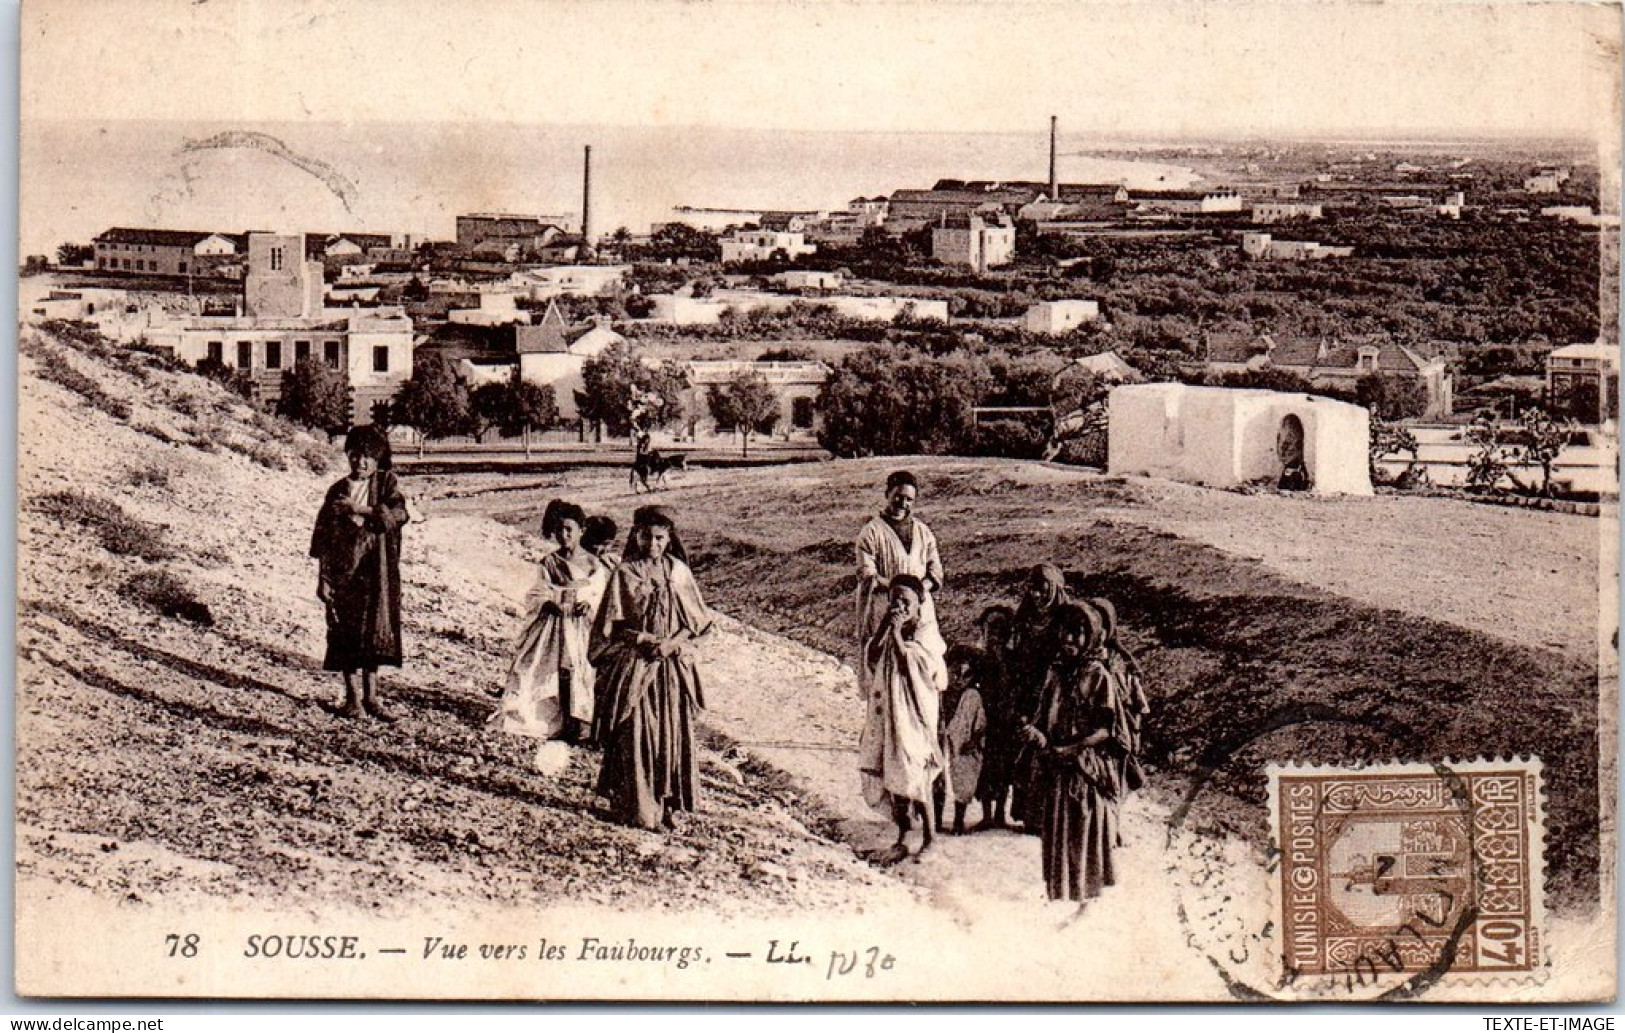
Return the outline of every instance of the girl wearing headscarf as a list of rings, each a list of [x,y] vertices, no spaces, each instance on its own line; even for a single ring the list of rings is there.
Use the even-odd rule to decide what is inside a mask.
[[[509,669],[505,694],[493,720],[504,732],[546,740],[559,737],[575,742],[591,726],[594,712],[594,671],[587,658],[591,625],[608,580],[608,570],[580,544],[587,517],[578,505],[554,499],[544,513],[543,532],[556,546],[542,561],[539,579],[527,598],[527,617],[515,657]]]
[[[917,642],[942,665],[947,646],[939,631],[933,597],[942,587],[943,571],[935,536],[925,524],[911,515],[918,496],[918,480],[909,471],[896,471],[888,476],[885,492],[886,505],[880,514],[870,519],[856,539],[857,574],[857,627],[860,656],[858,665],[860,688],[866,695],[872,673],[863,654],[890,608],[889,588],[893,578],[904,573],[919,580],[925,589],[920,608]]]
[[[329,488],[316,519],[308,554],[320,562],[317,593],[326,610],[327,644],[323,668],[343,673],[346,697],[337,714],[356,719],[369,714],[381,720],[395,720],[378,695],[377,668],[401,665],[400,573],[401,528],[408,520],[406,501],[393,470],[388,438],[373,426],[352,428],[344,443],[351,473]]]
[[[1124,711],[1123,718],[1128,737],[1127,748],[1122,760],[1122,779],[1125,794],[1142,788],[1145,779],[1141,759],[1143,726],[1149,707],[1138,659],[1122,644],[1118,631],[1118,620],[1114,603],[1100,596],[1087,600],[1100,617],[1105,663],[1116,684],[1117,697]]]
[[[1015,715],[1027,720],[1032,719],[1041,689],[1059,650],[1057,614],[1070,602],[1063,572],[1053,564],[1044,563],[1033,567],[1029,574],[1026,587],[1012,623],[1009,657],[1009,686]],[[1026,806],[1029,782],[1035,773],[1026,751],[1013,764],[1011,817],[1024,823],[1029,833],[1037,833],[1036,814],[1029,814]]]
[[[601,701],[596,729],[605,751],[596,791],[609,800],[611,815],[625,824],[651,829],[677,827],[677,812],[694,811],[698,772],[693,732],[694,713],[705,707],[700,678],[690,651],[692,641],[710,631],[712,619],[691,572],[671,514],[661,506],[638,508],[620,566],[612,573],[592,629],[590,659],[598,668]]]
[[[1090,607],[1067,603],[1057,616],[1059,654],[1045,681],[1034,720],[1021,732],[1032,749],[1036,771],[1034,808],[1040,829],[1043,873],[1049,898],[1085,902],[1116,881],[1113,852],[1117,844],[1117,802],[1122,794],[1120,760],[1128,745],[1122,707],[1116,697],[1115,683],[1106,668],[1099,620]]]

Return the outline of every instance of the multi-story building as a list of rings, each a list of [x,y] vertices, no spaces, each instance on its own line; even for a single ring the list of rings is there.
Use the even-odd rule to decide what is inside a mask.
[[[456,216],[456,241],[461,247],[470,250],[489,242],[518,244],[522,248],[540,248],[564,232],[566,218],[562,216],[509,214],[505,213],[475,213]]]
[[[1208,370],[1221,373],[1273,368],[1297,374],[1317,386],[1339,389],[1352,395],[1361,378],[1378,373],[1419,384],[1427,393],[1426,418],[1448,418],[1453,408],[1453,379],[1443,358],[1427,359],[1411,348],[1381,337],[1338,339],[1239,334],[1212,334],[1206,339]]]
[[[994,267],[1013,261],[1015,249],[1015,228],[1009,222],[988,220],[976,215],[940,218],[938,225],[932,226],[931,253],[933,258],[946,264],[965,265],[978,272],[985,272]]]
[[[777,256],[792,260],[798,257],[815,253],[817,249],[816,245],[807,243],[803,232],[797,231],[762,229],[740,229],[720,240],[722,263],[771,260]]]
[[[231,261],[238,255],[241,241],[232,235],[206,231],[189,231],[114,227],[102,233],[92,240],[96,269],[159,276],[182,276],[211,275],[218,266]]]
[[[390,400],[412,373],[413,331],[411,320],[398,308],[328,309],[323,306],[322,263],[306,261],[303,234],[250,233],[248,237],[248,263],[242,313],[230,316],[186,316],[155,321],[147,337],[152,344],[171,349],[176,356],[191,365],[208,360],[249,373],[257,402],[273,403],[281,396],[282,374],[304,359],[318,360],[343,373],[351,391],[351,418],[354,423],[370,423],[373,403]]]

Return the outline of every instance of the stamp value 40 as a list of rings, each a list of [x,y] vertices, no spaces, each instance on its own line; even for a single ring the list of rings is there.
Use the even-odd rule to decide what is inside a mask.
[[[1280,863],[1275,885],[1285,981],[1325,978],[1367,987],[1405,978],[1418,985],[1454,976],[1527,978],[1542,965],[1542,828],[1539,758],[1432,764],[1385,764],[1355,768],[1273,767],[1268,771],[1273,839]]]

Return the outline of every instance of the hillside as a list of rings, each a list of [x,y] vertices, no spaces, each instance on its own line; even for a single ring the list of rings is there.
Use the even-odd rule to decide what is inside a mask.
[[[404,719],[394,726],[337,719],[327,709],[342,696],[338,676],[320,670],[323,624],[306,549],[315,508],[344,461],[336,448],[258,413],[213,383],[142,354],[113,351],[64,327],[61,339],[25,330],[21,362],[16,803],[18,885],[79,887],[135,905],[200,897],[281,906],[337,905],[400,915],[434,902],[493,901],[522,908],[556,901],[667,908],[698,904],[724,912],[827,906],[907,896],[814,830],[820,817],[782,777],[710,735],[701,770],[707,807],[681,836],[662,837],[622,828],[594,817],[595,756],[578,751],[557,779],[533,772],[525,742],[484,731],[528,580],[532,538],[479,518],[432,519],[404,537],[406,667],[383,678]]]
[[[974,641],[973,620],[987,604],[1016,601],[1027,569],[1047,559],[1067,569],[1074,593],[1112,597],[1149,675],[1154,708],[1147,744],[1159,788],[1181,819],[1212,832],[1238,832],[1255,845],[1265,842],[1263,765],[1274,760],[1325,763],[1539,754],[1547,779],[1549,902],[1588,911],[1597,894],[1597,595],[1598,521],[1433,498],[1320,499],[1219,492],[1162,482],[1115,479],[1037,463],[915,457],[748,471],[696,471],[681,475],[658,499],[678,511],[701,583],[719,605],[748,622],[840,657],[851,652],[853,570],[851,540],[879,501],[886,471],[906,462],[925,483],[918,513],[939,536],[948,577],[938,610],[948,640]],[[423,480],[444,511],[485,513],[532,528],[546,499],[559,492],[616,514],[634,504],[621,475],[596,471],[562,478],[485,477]]]

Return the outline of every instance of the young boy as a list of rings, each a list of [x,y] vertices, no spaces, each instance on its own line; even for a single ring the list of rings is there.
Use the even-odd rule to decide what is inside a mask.
[[[890,579],[887,610],[862,652],[869,698],[866,725],[860,743],[860,764],[866,801],[873,807],[889,812],[899,831],[894,845],[874,859],[882,866],[894,865],[910,855],[905,840],[916,815],[921,821],[923,838],[915,859],[934,843],[930,811],[934,785],[944,768],[938,737],[940,698],[948,678],[942,656],[930,647],[931,637],[921,635],[921,606],[927,592],[921,580],[913,575],[897,574]]]
[[[951,794],[954,801],[953,836],[966,834],[965,817],[969,802],[976,796],[983,768],[984,740],[987,722],[978,682],[983,660],[980,651],[968,646],[956,645],[947,652],[949,683],[941,705],[941,747],[946,768],[945,775],[938,780],[935,792],[935,823],[938,832],[945,831],[943,820],[946,798]]]

